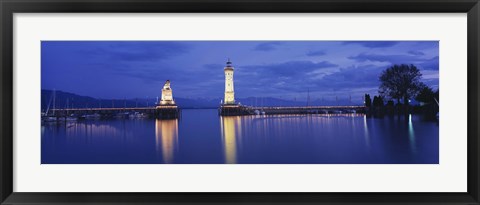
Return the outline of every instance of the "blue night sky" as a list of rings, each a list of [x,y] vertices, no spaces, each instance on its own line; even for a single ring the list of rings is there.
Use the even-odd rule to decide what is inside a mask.
[[[275,97],[284,99],[303,98],[309,92],[312,99],[343,97],[351,96],[360,99],[365,93],[378,94],[379,78],[380,72],[393,64],[414,64],[422,71],[424,83],[436,90],[439,84],[439,41],[259,41],[43,41],[41,45],[41,82],[42,89],[54,89],[97,98],[111,99],[140,98],[161,96],[161,87],[167,79],[171,80],[174,97],[193,98],[223,98],[224,86],[224,75],[223,70],[227,58],[231,58],[235,71],[235,93],[237,98],[252,97]]]

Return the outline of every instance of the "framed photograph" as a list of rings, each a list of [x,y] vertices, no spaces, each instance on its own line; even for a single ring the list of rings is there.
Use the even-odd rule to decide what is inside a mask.
[[[385,1],[256,1],[129,1],[65,1],[61,0],[15,1],[1,1],[1,80],[1,204],[83,204],[156,203],[160,204],[231,203],[259,204],[280,203],[294,204],[331,203],[479,204],[478,100],[479,84],[479,0]]]

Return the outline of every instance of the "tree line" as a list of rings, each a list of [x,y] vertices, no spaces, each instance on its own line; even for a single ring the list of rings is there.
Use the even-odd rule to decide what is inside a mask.
[[[393,65],[382,72],[379,78],[380,83],[378,95],[371,98],[369,94],[365,94],[365,105],[368,110],[367,114],[375,116],[392,115],[407,115],[413,113],[420,113],[429,118],[434,118],[437,116],[439,108],[439,90],[434,91],[434,90],[422,82],[421,83],[422,74],[418,68],[414,65],[401,64],[399,65]],[[413,99],[421,104],[412,107],[410,104]]]

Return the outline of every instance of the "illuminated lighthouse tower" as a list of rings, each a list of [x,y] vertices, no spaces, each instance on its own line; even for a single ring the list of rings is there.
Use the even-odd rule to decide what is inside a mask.
[[[225,77],[225,87],[224,104],[235,104],[234,91],[234,83],[233,79],[234,69],[232,65],[232,63],[229,58],[224,69]]]

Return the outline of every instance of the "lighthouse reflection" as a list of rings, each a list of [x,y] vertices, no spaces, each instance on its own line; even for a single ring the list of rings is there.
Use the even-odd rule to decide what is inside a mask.
[[[221,126],[221,132],[225,159],[225,163],[234,164],[237,162],[237,144],[239,143],[237,138],[240,136],[241,130],[241,121],[239,116],[222,116],[220,120]]]
[[[176,119],[163,120],[157,119],[155,124],[156,144],[156,149],[157,153],[162,153],[164,163],[172,163],[174,158],[174,153],[176,152],[178,141],[178,120]]]

